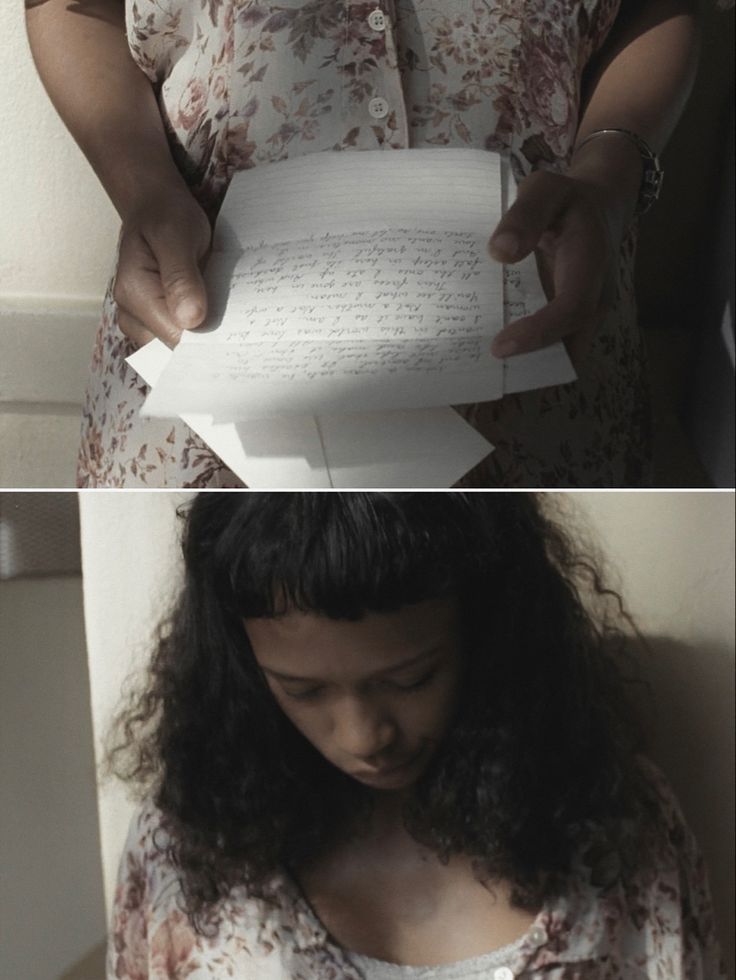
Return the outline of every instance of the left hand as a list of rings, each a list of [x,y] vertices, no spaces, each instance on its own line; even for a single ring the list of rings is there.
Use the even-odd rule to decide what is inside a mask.
[[[498,358],[539,349],[562,339],[576,368],[584,359],[597,327],[615,301],[619,250],[636,201],[606,192],[606,188],[586,179],[544,171],[535,171],[519,184],[517,199],[499,223],[489,243],[489,251],[494,259],[510,265],[535,251],[541,283],[550,302],[539,311],[508,324],[494,338],[491,351]]]

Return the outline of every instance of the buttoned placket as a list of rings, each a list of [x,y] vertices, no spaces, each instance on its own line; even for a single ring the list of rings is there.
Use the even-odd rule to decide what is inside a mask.
[[[343,81],[343,123],[345,136],[360,126],[359,148],[409,148],[408,121],[400,73],[398,68],[393,6],[391,0],[377,0],[372,7],[363,0],[346,0],[346,24],[344,49],[342,53]],[[357,73],[361,82],[366,83],[358,98],[349,91],[350,70]],[[376,66],[368,71],[357,69],[372,60]]]
[[[491,980],[519,980],[527,975],[527,967],[530,961],[547,942],[547,931],[539,921],[539,916],[525,936],[525,940],[521,949],[511,964],[495,967],[490,973]]]

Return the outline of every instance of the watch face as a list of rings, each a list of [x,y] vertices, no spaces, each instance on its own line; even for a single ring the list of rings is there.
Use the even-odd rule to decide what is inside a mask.
[[[663,170],[657,165],[656,161],[652,161],[647,169],[645,176],[646,183],[650,187],[652,191],[658,194],[663,180]]]
[[[646,212],[654,203],[659,198],[663,177],[663,170],[657,166],[655,160],[644,158],[644,170],[637,208],[636,214],[640,215]]]

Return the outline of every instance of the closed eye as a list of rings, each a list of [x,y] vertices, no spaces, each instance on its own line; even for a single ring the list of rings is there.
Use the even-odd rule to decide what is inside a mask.
[[[322,690],[322,686],[300,691],[290,691],[283,687],[282,688],[283,693],[288,697],[295,700],[306,701],[316,699]]]
[[[408,683],[401,683],[394,681],[388,681],[384,682],[388,688],[404,692],[412,692],[420,689],[428,685],[434,677],[437,669],[433,669],[418,679]],[[305,701],[316,700],[324,690],[322,685],[311,688],[297,691],[289,690],[282,685],[281,689],[288,698],[299,701]]]
[[[403,683],[391,682],[390,686],[402,691],[411,691],[418,690],[427,685],[432,680],[437,671],[433,670],[416,680],[409,683]]]

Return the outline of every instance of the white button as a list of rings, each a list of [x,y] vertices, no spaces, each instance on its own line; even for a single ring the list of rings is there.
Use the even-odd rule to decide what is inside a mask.
[[[493,980],[514,980],[514,975],[512,971],[509,967],[505,967],[496,968],[493,974]]]
[[[385,16],[383,11],[379,9],[375,9],[368,15],[368,23],[371,28],[376,31],[381,31],[385,30],[386,24]]]
[[[529,932],[529,938],[535,947],[541,947],[547,940],[547,935],[545,929],[542,927],[533,927]]]
[[[496,968],[493,974],[493,980],[514,980],[514,975],[512,971],[509,967],[505,967]]]
[[[379,97],[373,97],[368,104],[368,110],[371,116],[375,118],[383,118],[389,113],[389,105],[386,99]]]

